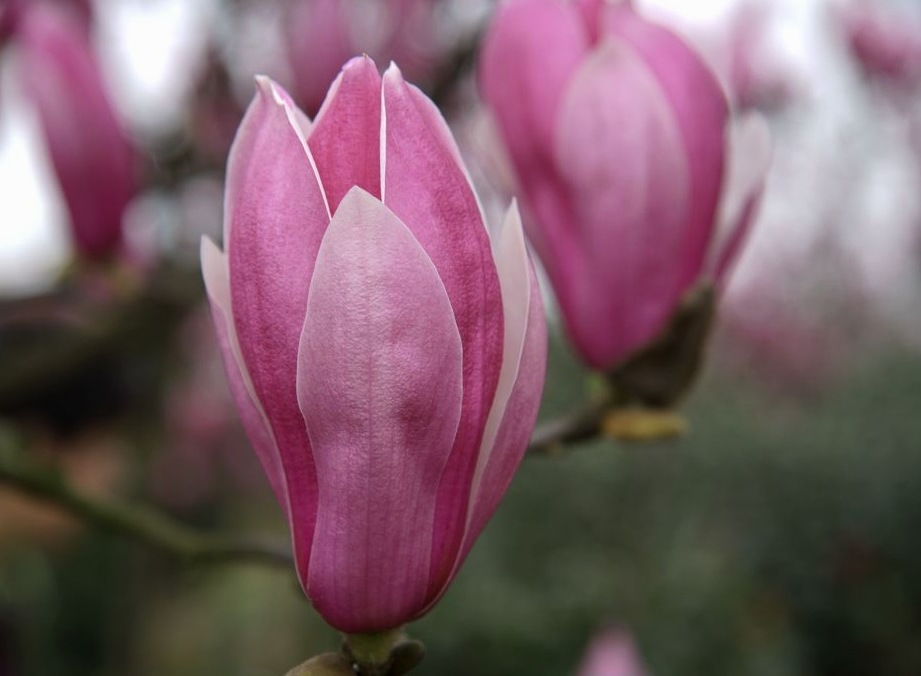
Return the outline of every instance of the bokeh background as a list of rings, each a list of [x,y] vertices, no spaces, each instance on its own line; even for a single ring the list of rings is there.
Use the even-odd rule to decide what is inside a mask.
[[[632,445],[604,439],[526,460],[501,507],[443,601],[412,630],[429,648],[419,674],[574,674],[592,637],[610,626],[632,633],[649,675],[917,676],[921,671],[921,8],[910,0],[655,0],[636,4],[687,37],[706,55],[739,106],[763,111],[775,137],[774,161],[761,216],[722,304],[703,379],[684,408],[690,432],[679,440]],[[198,268],[198,238],[221,235],[222,166],[257,72],[276,77],[314,114],[339,66],[353,53],[368,52],[383,65],[392,58],[439,102],[453,127],[493,219],[508,200],[489,120],[475,96],[476,43],[495,5],[487,0],[96,0],[25,0],[51,3],[84,19],[113,104],[136,155],[138,187],[124,215],[125,243],[116,257],[90,264],[71,245],[68,212],[18,69],[17,39],[0,35],[0,460],[37,465],[86,495],[150,506],[202,531],[249,535],[284,543],[286,527],[235,417],[203,297]],[[289,570],[252,564],[188,565],[150,546],[93,527],[0,485],[0,676],[278,675],[312,654],[336,648],[338,637],[311,610]],[[554,329],[542,419],[551,419],[579,405],[597,386]]]

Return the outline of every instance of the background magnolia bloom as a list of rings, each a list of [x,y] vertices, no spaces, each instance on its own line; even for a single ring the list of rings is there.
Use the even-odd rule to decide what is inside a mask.
[[[433,104],[392,66],[382,78],[369,58],[355,58],[346,65],[313,123],[298,110],[280,87],[264,77],[239,129],[228,163],[224,254],[206,239],[202,246],[202,265],[226,366],[243,422],[290,523],[299,578],[316,608],[331,625],[350,634],[394,628],[424,613],[440,597],[504,493],[525,450],[536,418],[545,371],[546,331],[542,305],[515,206],[508,211],[502,231],[492,242],[449,129]]]
[[[629,2],[538,0],[511,0],[500,7],[485,39],[479,72],[482,95],[491,108],[515,170],[523,198],[527,231],[550,277],[570,336],[581,355],[593,368],[611,369],[660,335],[684,295],[702,279],[721,285],[739,250],[761,194],[769,157],[769,137],[763,121],[758,117],[734,118],[717,80],[698,55],[673,33],[640,17]]]
[[[47,143],[48,152],[70,216],[72,236],[77,250],[86,257],[96,258],[115,253],[122,243],[122,219],[125,209],[135,193],[134,155],[110,101],[83,22],[79,14],[66,6],[43,2],[34,2],[23,6],[16,16],[13,29],[18,53],[19,79],[26,95],[36,109]]]
[[[868,75],[885,79],[897,84],[909,85],[916,84],[921,80],[921,22],[917,14],[913,14],[877,3],[860,2],[847,5],[841,12],[841,20],[844,36],[851,53]]]
[[[285,28],[285,43],[288,60],[293,76],[293,94],[297,103],[311,114],[317,111],[325,98],[328,84],[337,74],[342,63],[354,54],[365,53],[381,61],[394,61],[400,64],[410,78],[415,80],[427,78],[438,61],[439,46],[435,38],[436,24],[433,0],[373,0],[369,3],[352,0],[288,0]]]
[[[615,629],[609,629],[595,638],[588,647],[582,663],[577,672],[577,676],[647,676],[647,672],[637,651],[633,640],[628,633]]]

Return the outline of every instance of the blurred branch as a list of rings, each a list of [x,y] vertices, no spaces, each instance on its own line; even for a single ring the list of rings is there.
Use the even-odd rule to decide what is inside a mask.
[[[611,402],[606,399],[600,400],[589,403],[563,416],[543,423],[537,426],[532,437],[528,450],[529,455],[553,455],[563,452],[567,446],[592,440],[600,436],[602,432],[602,426],[606,415],[611,408]]]
[[[43,329],[34,338],[16,345],[4,344],[0,357],[0,410],[8,410],[19,402],[57,388],[73,374],[101,357],[121,352],[124,348],[148,345],[159,346],[202,295],[200,274],[173,268],[160,270],[142,291],[136,295],[103,307],[88,307],[84,300],[71,298],[66,289],[57,296],[50,296],[37,300],[0,302],[0,336],[10,336],[22,316]],[[41,317],[29,317],[28,305],[39,303],[48,321],[35,321]]]
[[[80,495],[67,486],[60,475],[43,468],[31,467],[15,457],[23,453],[13,439],[4,434],[0,442],[0,484],[57,507],[78,518],[103,530],[135,539],[190,563],[211,564],[241,562],[291,568],[293,560],[287,548],[271,546],[256,542],[199,532],[152,509]]]

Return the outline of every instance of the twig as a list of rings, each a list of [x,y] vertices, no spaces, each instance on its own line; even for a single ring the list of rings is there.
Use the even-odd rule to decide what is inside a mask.
[[[528,450],[528,455],[552,455],[562,452],[566,446],[591,440],[598,437],[601,432],[600,428],[605,415],[610,410],[611,402],[605,399],[592,402],[564,416],[548,421],[537,426],[531,440]]]
[[[60,477],[45,470],[29,467],[13,458],[18,454],[11,439],[1,439],[0,444],[0,483],[20,492],[54,505],[75,516],[102,529],[143,542],[190,563],[211,564],[244,562],[264,565],[291,567],[294,561],[286,548],[266,545],[261,543],[199,532],[149,508],[92,498],[75,493]]]

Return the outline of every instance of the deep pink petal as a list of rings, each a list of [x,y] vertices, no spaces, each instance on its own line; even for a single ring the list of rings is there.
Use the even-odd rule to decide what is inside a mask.
[[[230,388],[246,431],[279,503],[287,515],[288,509],[287,489],[280,456],[266,416],[255,394],[250,377],[243,362],[230,312],[231,302],[229,275],[226,257],[210,239],[203,238],[201,244],[201,266],[215,327]]]
[[[718,220],[717,238],[711,254],[713,258],[711,273],[719,287],[725,286],[731,271],[742,250],[756,216],[764,189],[772,154],[770,132],[764,119],[759,114],[752,114],[733,122],[727,149],[727,171]]]
[[[59,181],[72,223],[72,233],[77,249],[84,255],[96,257],[114,253],[122,241],[122,216],[135,191],[132,151],[116,117],[84,27],[68,12],[44,3],[33,3],[25,8],[18,30],[18,68],[24,91],[36,108],[42,125],[53,167]]]
[[[233,318],[243,360],[252,379],[253,389],[269,419],[289,485],[299,487],[290,491],[290,518],[299,572],[304,582],[316,512],[316,480],[310,446],[296,397],[297,350],[306,309],[308,289],[319,245],[330,219],[326,202],[295,114],[278,86],[266,79],[259,79],[259,89],[242,122],[229,157],[225,207],[225,239],[229,263]]]
[[[502,358],[502,304],[498,278],[487,233],[474,193],[458,160],[458,154],[442,117],[418,90],[407,85],[393,65],[384,75],[385,145],[384,202],[413,233],[435,265],[447,291],[462,340],[464,368],[463,414],[452,454],[439,490],[433,558],[432,594],[436,592],[451,573],[463,532],[471,481],[486,419],[494,396]]]
[[[379,631],[401,625],[422,611],[428,587],[438,482],[448,460],[460,416],[462,389],[462,346],[447,293],[431,260],[399,219],[371,195],[356,187],[346,195],[326,234],[317,261],[300,345],[298,395],[311,440],[317,469],[320,504],[307,590],[316,608],[332,626],[349,633]]]
[[[605,6],[611,0],[575,0],[574,4],[581,14],[583,22],[586,32],[593,43],[598,40],[602,13]]]
[[[540,406],[546,368],[547,346],[547,328],[540,290],[528,253],[517,208],[513,205],[509,210],[501,233],[496,254],[502,291],[505,321],[505,337],[502,369],[494,403],[488,420],[478,461],[470,503],[464,545],[456,566],[460,565],[501,500],[527,449]]]
[[[683,234],[684,242],[677,281],[680,288],[686,288],[695,282],[700,274],[712,236],[723,178],[724,138],[729,113],[727,99],[718,81],[699,54],[674,33],[638,15],[629,2],[610,4],[604,17],[606,33],[613,38],[624,41],[635,49],[658,79],[681,130],[690,173],[689,208]]]
[[[566,259],[568,278],[561,283],[554,282],[572,338],[587,361],[596,368],[608,368],[651,339],[662,329],[684,291],[676,282],[685,246],[681,231],[687,216],[688,170],[677,123],[657,81],[638,55],[626,45],[609,40],[593,53],[574,78],[560,113],[556,146],[560,172],[569,185],[577,215],[581,256]]]
[[[377,197],[381,198],[381,78],[373,61],[367,57],[356,57],[347,63],[331,88],[328,96],[316,119],[308,143],[315,159],[330,207],[333,213],[344,196],[355,185]]]
[[[485,38],[479,64],[478,75],[481,95],[491,109],[501,132],[526,200],[526,211],[535,217],[524,219],[528,234],[549,271],[554,267],[557,255],[567,256],[571,245],[572,217],[566,194],[562,192],[553,156],[556,121],[566,89],[574,73],[589,52],[589,38],[579,12],[575,7],[557,0],[513,0],[499,6]]]

